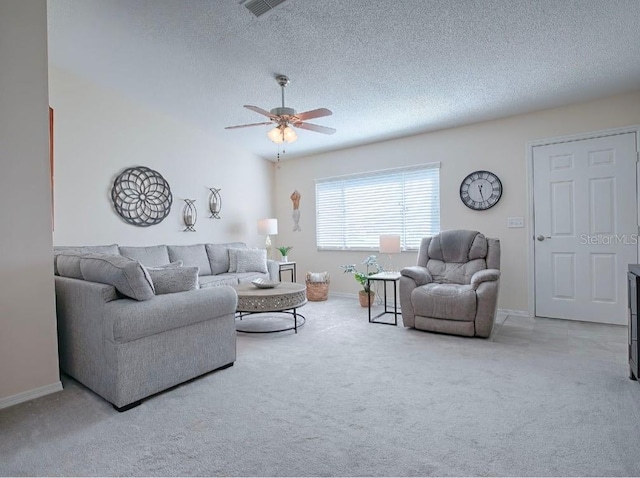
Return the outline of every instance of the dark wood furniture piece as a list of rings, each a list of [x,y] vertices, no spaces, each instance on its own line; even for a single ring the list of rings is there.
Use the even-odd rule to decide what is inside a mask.
[[[637,380],[639,371],[638,368],[639,350],[638,345],[638,310],[640,287],[640,264],[630,264],[628,267],[628,289],[629,309],[628,340],[629,374],[629,378],[633,380]]]

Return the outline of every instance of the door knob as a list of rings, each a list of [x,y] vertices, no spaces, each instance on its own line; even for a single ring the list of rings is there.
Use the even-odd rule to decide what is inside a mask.
[[[539,235],[535,238],[539,241],[544,241],[545,239],[549,239],[552,237],[548,236]]]

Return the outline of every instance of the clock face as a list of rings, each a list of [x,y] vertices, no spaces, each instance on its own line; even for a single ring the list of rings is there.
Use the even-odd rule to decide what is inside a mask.
[[[502,194],[502,184],[498,177],[493,173],[486,171],[477,171],[468,175],[462,182],[460,188],[460,197],[463,203],[468,207],[475,210],[485,210],[490,208],[498,202]]]

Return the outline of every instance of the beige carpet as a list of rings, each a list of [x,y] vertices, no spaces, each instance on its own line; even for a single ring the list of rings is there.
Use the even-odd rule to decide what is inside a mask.
[[[63,392],[0,411],[0,475],[262,475],[296,476],[313,475],[538,475],[640,475],[637,442],[640,432],[640,386],[626,377],[624,328],[510,317],[498,327],[491,341],[431,334],[400,327],[367,324],[366,311],[358,306],[356,299],[334,298],[324,303],[311,303],[301,309],[308,321],[297,333],[238,336],[238,358],[234,367],[207,376],[147,400],[139,407],[119,415],[109,404],[67,377]]]

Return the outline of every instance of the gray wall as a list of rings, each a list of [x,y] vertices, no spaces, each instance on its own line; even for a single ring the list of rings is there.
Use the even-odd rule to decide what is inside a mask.
[[[59,388],[59,380],[52,259],[51,201],[48,135],[47,20],[45,0],[1,0],[0,5],[0,185],[0,222],[2,229],[0,236],[0,408],[22,399],[44,394]]]

